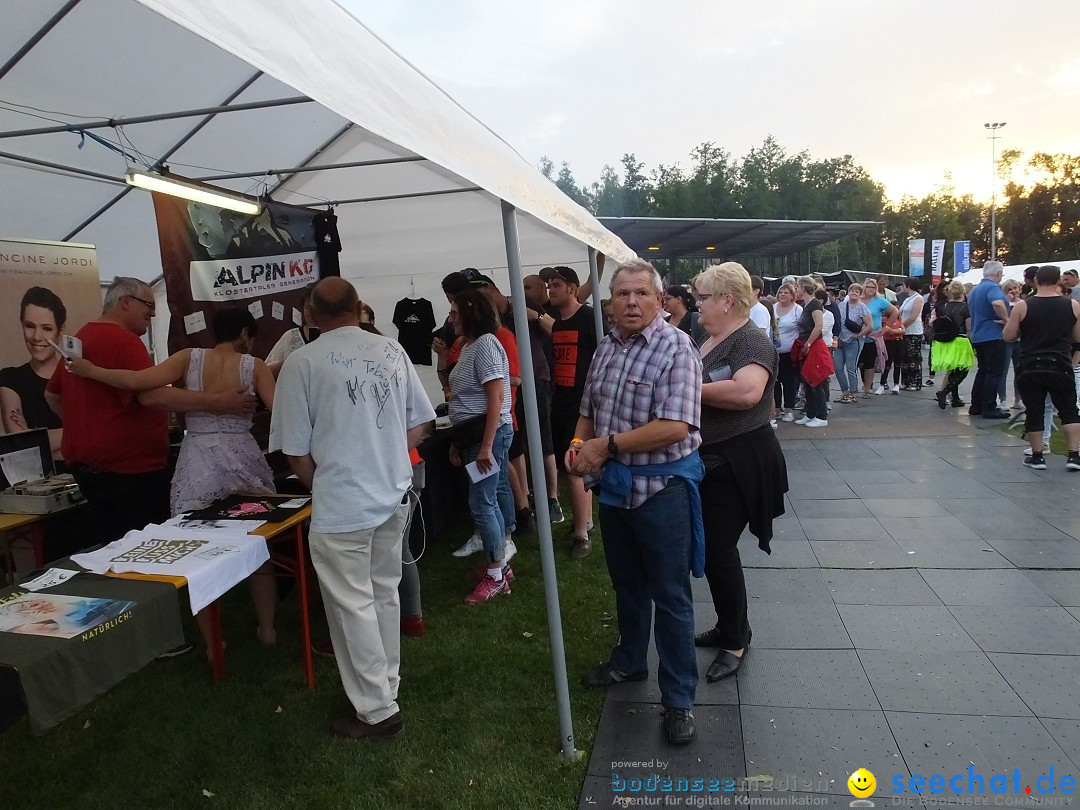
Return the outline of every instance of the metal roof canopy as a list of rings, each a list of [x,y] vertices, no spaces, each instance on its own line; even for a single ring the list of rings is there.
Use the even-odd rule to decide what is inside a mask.
[[[601,223],[620,238],[633,250],[645,258],[704,258],[773,257],[797,254],[818,245],[830,242],[858,232],[881,226],[881,221],[835,221],[642,217],[638,218],[598,217]]]

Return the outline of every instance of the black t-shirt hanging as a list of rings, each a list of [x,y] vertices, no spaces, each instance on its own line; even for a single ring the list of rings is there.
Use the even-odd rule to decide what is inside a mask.
[[[398,340],[414,365],[432,365],[432,355],[431,350],[432,332],[436,325],[431,302],[424,298],[415,299],[403,298],[396,305],[392,322],[398,329]]]

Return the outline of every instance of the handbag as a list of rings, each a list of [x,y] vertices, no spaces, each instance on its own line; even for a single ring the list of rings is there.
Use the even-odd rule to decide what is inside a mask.
[[[863,325],[861,322],[853,321],[849,316],[849,305],[845,301],[844,318],[844,325],[846,329],[854,335],[858,335],[862,331]]]
[[[451,443],[460,450],[478,444],[482,443],[487,417],[485,413],[451,426]]]

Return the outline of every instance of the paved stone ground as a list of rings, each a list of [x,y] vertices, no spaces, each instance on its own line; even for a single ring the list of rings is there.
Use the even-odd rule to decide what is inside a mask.
[[[1039,473],[1022,467],[1022,443],[989,422],[937,407],[931,389],[836,407],[828,428],[813,431],[790,424],[780,427],[792,483],[786,514],[777,523],[772,556],[762,554],[749,534],[741,541],[754,635],[751,655],[735,678],[698,688],[698,740],[678,749],[662,740],[654,651],[650,681],[610,689],[580,799],[580,808],[640,805],[694,807],[754,803],[850,806],[847,777],[862,766],[877,776],[876,806],[908,803],[939,807],[965,802],[1001,806],[1067,806],[1080,800],[1060,791],[1062,775],[1080,776],[1080,473],[1066,473],[1063,457],[1048,457],[1049,469]],[[970,772],[983,776],[984,794],[953,796],[946,780],[942,795],[915,794],[908,788],[911,775],[963,775],[956,785],[966,791]],[[714,622],[707,582],[694,580],[698,632]],[[679,791],[679,779],[739,779],[730,791],[704,784],[702,792]],[[1055,792],[1040,797],[1038,777],[1053,773]],[[1006,775],[1007,795],[992,794],[994,774]],[[703,674],[715,652],[701,650],[698,659]],[[661,780],[650,790],[650,775]]]

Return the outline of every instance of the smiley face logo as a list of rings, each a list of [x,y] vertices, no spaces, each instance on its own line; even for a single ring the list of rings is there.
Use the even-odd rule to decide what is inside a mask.
[[[847,783],[850,793],[857,798],[865,798],[871,796],[876,789],[876,779],[873,773],[864,768],[860,768],[854,772],[850,776]]]

